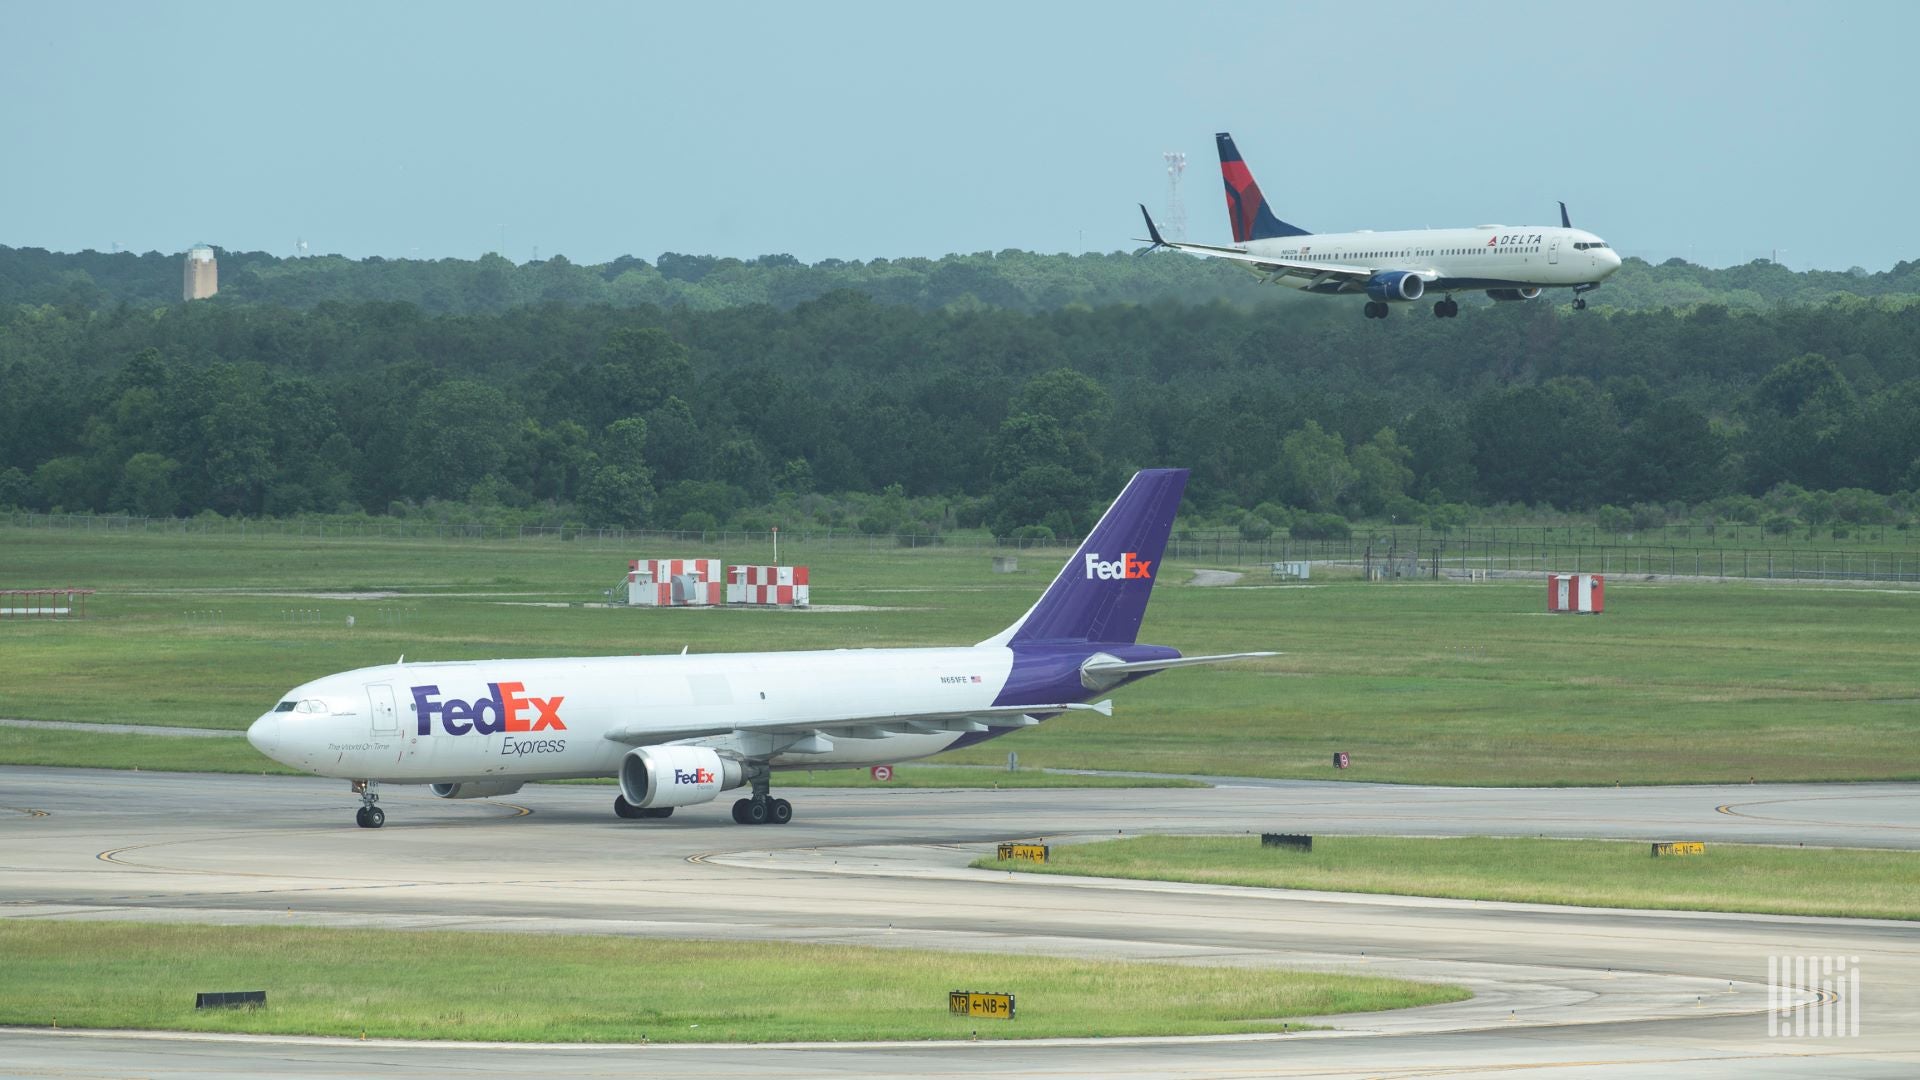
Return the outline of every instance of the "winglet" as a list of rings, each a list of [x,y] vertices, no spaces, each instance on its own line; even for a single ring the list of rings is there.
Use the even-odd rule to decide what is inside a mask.
[[[1148,250],[1152,250],[1168,246],[1161,235],[1144,204],[1140,204],[1140,208],[1146,223],[1151,245]]]
[[[1570,218],[1568,212],[1566,203],[1560,200],[1559,204],[1561,220],[1563,228],[1571,228]]]

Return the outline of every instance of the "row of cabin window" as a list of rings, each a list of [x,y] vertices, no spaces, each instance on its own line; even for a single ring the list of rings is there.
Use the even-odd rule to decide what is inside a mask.
[[[1521,247],[1453,249],[1443,254],[1454,255],[1465,255],[1478,254],[1494,251],[1505,253],[1519,252],[1524,253],[1539,253],[1540,246]],[[1320,261],[1342,258],[1390,258],[1411,257],[1403,253],[1386,253],[1357,253],[1351,256],[1342,256],[1337,253],[1307,256],[1309,260]],[[1586,245],[1596,247],[1606,246],[1602,244]]]

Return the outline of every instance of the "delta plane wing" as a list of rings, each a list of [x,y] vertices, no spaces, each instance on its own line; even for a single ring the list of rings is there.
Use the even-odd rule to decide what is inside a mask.
[[[1378,272],[1377,268],[1361,266],[1312,262],[1252,253],[1243,248],[1164,240],[1143,204],[1141,208],[1151,238],[1139,240],[1156,248],[1162,247],[1210,257],[1224,258],[1245,264],[1253,271],[1276,277],[1296,276],[1312,279],[1308,288],[1320,286],[1330,282],[1363,286]],[[1437,277],[1437,272],[1430,270],[1412,271],[1427,280]]]

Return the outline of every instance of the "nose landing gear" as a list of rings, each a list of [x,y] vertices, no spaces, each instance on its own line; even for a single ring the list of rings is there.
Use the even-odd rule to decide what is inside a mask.
[[[356,780],[351,782],[351,790],[360,796],[362,805],[356,814],[356,823],[360,828],[375,829],[381,828],[384,824],[386,816],[378,806],[379,796],[374,792],[375,782],[370,780]]]

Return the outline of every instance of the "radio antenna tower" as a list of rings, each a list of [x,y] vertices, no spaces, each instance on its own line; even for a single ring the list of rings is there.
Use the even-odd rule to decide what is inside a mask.
[[[1181,181],[1186,165],[1186,154],[1182,152],[1163,152],[1168,180],[1166,213],[1164,225],[1166,234],[1177,240],[1186,240],[1186,216],[1181,191]]]

